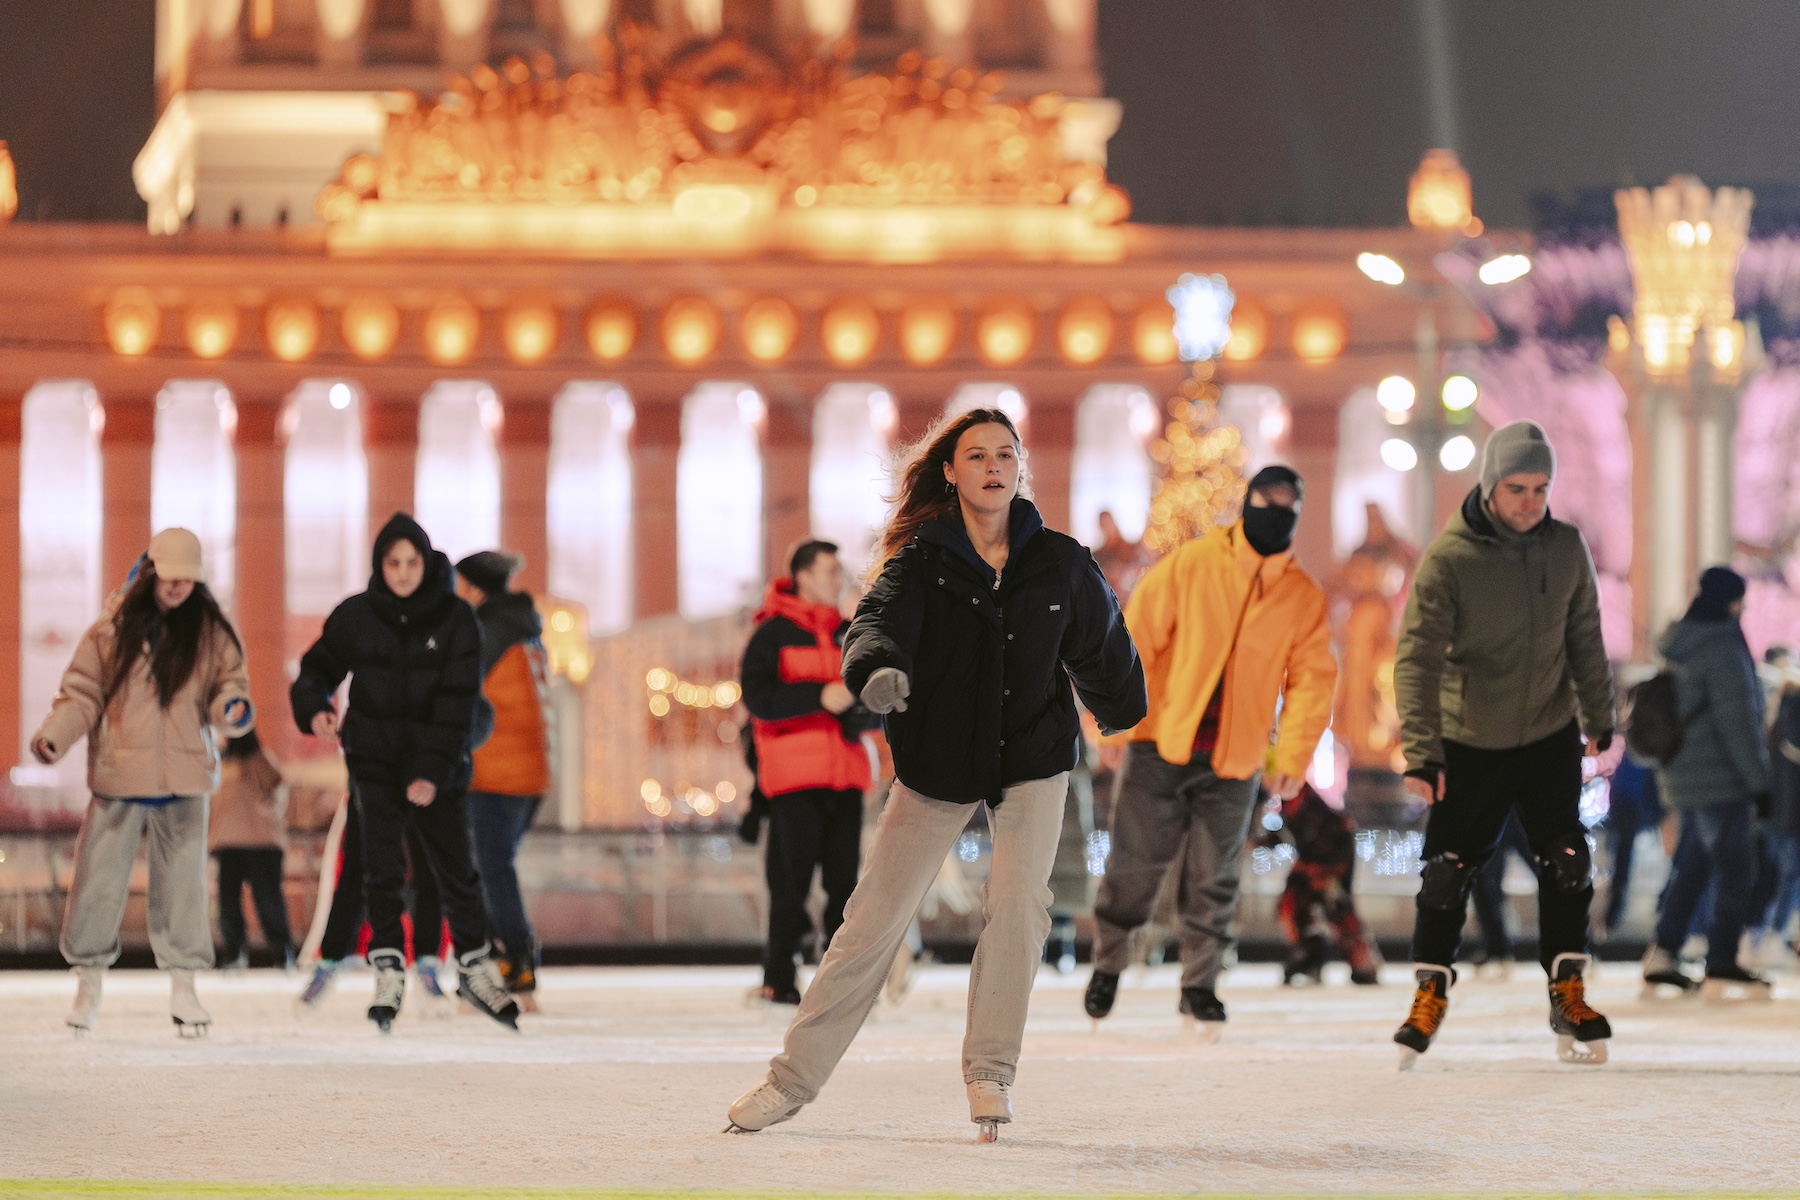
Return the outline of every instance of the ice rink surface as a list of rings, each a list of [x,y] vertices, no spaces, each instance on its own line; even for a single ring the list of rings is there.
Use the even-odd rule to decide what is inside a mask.
[[[825,1093],[791,1122],[754,1136],[722,1134],[728,1102],[760,1079],[790,1011],[746,1004],[758,973],[744,968],[546,969],[541,1008],[517,1036],[474,1015],[425,1013],[413,988],[393,1035],[383,1038],[363,1016],[373,976],[347,972],[319,1012],[295,1013],[300,977],[264,972],[203,978],[199,992],[216,1019],[209,1039],[178,1040],[167,1016],[167,978],[150,972],[113,972],[97,1031],[78,1040],[61,1024],[74,984],[65,973],[0,973],[0,1179],[373,1185],[384,1190],[454,1184],[498,1195],[513,1187],[587,1190],[1067,1194],[1800,1192],[1800,987],[1782,975],[1775,1003],[1730,1006],[1639,999],[1634,965],[1605,966],[1589,997],[1613,1021],[1612,1063],[1595,1069],[1555,1061],[1541,972],[1521,965],[1512,981],[1467,980],[1455,989],[1444,1034],[1414,1072],[1399,1073],[1390,1036],[1410,1002],[1407,972],[1390,967],[1381,988],[1351,988],[1337,966],[1324,987],[1282,989],[1274,967],[1238,967],[1220,989],[1232,1017],[1217,1046],[1182,1034],[1173,967],[1127,976],[1116,1013],[1095,1032],[1079,1006],[1086,975],[1039,977],[1015,1099],[1018,1118],[995,1145],[979,1145],[967,1118],[958,1058],[968,969],[930,967],[900,1007],[882,1002]]]

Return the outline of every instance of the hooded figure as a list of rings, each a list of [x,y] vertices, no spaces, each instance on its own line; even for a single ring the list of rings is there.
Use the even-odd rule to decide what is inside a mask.
[[[386,1030],[398,1012],[404,988],[403,894],[407,869],[405,833],[409,824],[418,831],[447,910],[459,966],[459,993],[493,1017],[512,1025],[518,1012],[489,956],[488,928],[479,877],[473,862],[465,812],[482,664],[482,635],[472,607],[455,595],[451,564],[412,517],[397,512],[376,535],[369,588],[342,601],[326,620],[321,636],[305,654],[289,697],[301,731],[326,738],[337,731],[344,751],[363,831],[365,888],[371,931],[369,961],[377,970],[376,999],[368,1015]],[[337,725],[333,697],[346,675],[351,675],[348,711]]]

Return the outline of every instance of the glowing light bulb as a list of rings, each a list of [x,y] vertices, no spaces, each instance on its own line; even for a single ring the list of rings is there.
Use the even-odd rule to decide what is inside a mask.
[[[665,311],[662,322],[662,333],[665,350],[676,363],[685,366],[697,365],[710,358],[717,346],[721,331],[721,322],[717,311],[705,299],[690,296],[674,300]]]
[[[1531,266],[1531,258],[1522,254],[1509,254],[1499,256],[1483,264],[1478,271],[1478,276],[1481,282],[1488,285],[1497,285],[1513,281],[1529,273]]]
[[[799,320],[791,305],[778,297],[766,297],[753,302],[745,309],[740,319],[739,332],[744,349],[752,358],[765,363],[776,363],[785,358],[791,350],[799,334]]]
[[[1451,412],[1464,412],[1474,406],[1478,399],[1479,391],[1477,384],[1468,375],[1450,375],[1444,382],[1441,391],[1441,397],[1444,408]]]
[[[1317,304],[1296,312],[1292,325],[1291,342],[1295,354],[1305,362],[1319,364],[1333,360],[1342,352],[1347,341],[1347,328],[1343,317],[1334,307]]]
[[[1364,251],[1357,256],[1356,265],[1371,280],[1391,286],[1396,286],[1404,282],[1406,276],[1403,267],[1395,260],[1387,255]]]
[[[347,409],[353,401],[353,394],[351,388],[346,384],[339,382],[331,385],[328,391],[328,401],[333,409],[341,411]]]
[[[116,353],[132,357],[140,356],[155,348],[161,324],[161,313],[147,289],[140,287],[128,287],[119,290],[103,312],[103,324],[109,344]]]
[[[440,301],[427,311],[422,329],[427,354],[435,362],[447,365],[461,364],[473,356],[478,339],[480,323],[478,312],[470,302],[460,297],[451,297]]]
[[[946,302],[926,301],[911,306],[902,313],[899,325],[899,337],[902,353],[911,365],[923,367],[936,365],[947,356],[955,340],[957,325],[956,312]]]
[[[358,357],[371,361],[385,357],[393,348],[398,339],[400,320],[398,311],[392,303],[378,296],[364,296],[351,300],[342,313],[342,331],[346,342]]]
[[[1418,460],[1417,450],[1409,443],[1399,438],[1389,438],[1381,443],[1379,453],[1385,465],[1398,472],[1409,472],[1417,466]]]
[[[530,303],[517,306],[508,310],[502,321],[502,339],[510,358],[522,365],[534,365],[545,360],[555,348],[559,330],[558,313],[550,304]]]
[[[1476,448],[1473,440],[1464,435],[1458,435],[1447,440],[1439,450],[1439,463],[1446,471],[1459,472],[1467,468],[1474,462],[1476,455]]]
[[[1401,376],[1388,376],[1379,382],[1376,392],[1377,401],[1383,409],[1392,414],[1402,414],[1411,410],[1414,406],[1416,398],[1416,389],[1411,381]]]
[[[1141,308],[1132,321],[1132,348],[1139,360],[1146,365],[1164,365],[1177,361],[1179,346],[1174,333],[1174,311],[1167,302],[1154,301]]]
[[[634,309],[622,302],[602,302],[590,311],[585,322],[584,331],[588,347],[595,357],[608,362],[618,361],[627,355],[635,343],[637,332],[637,319]]]
[[[1064,358],[1073,365],[1082,366],[1090,365],[1104,358],[1111,348],[1115,323],[1111,308],[1101,300],[1089,298],[1072,302],[1064,311],[1058,323],[1058,343]]]
[[[237,308],[227,300],[205,299],[191,305],[186,313],[185,330],[188,347],[196,356],[206,359],[216,359],[224,356],[233,348],[240,328],[240,318]]]
[[[984,362],[991,366],[1009,366],[1020,362],[1030,351],[1034,334],[1034,322],[1028,310],[1017,307],[1006,307],[993,310],[983,315],[977,326],[977,343]]]
[[[821,317],[821,335],[828,357],[839,366],[855,366],[865,362],[873,352],[879,336],[879,318],[873,306],[862,300],[841,300],[830,306]]]

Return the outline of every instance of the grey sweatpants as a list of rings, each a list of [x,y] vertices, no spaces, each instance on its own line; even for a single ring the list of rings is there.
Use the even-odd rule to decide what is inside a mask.
[[[179,799],[158,807],[93,796],[91,800],[76,843],[74,871],[66,904],[60,940],[61,955],[73,966],[109,966],[120,957],[119,931],[127,901],[139,841],[148,827],[148,934],[159,969],[207,969],[215,963],[208,907],[207,868],[208,799],[204,796]]]
[[[925,893],[969,820],[971,806],[930,799],[896,782],[889,795],[864,874],[850,898],[844,919],[786,1034],[784,1048],[771,1062],[771,1077],[782,1093],[806,1103],[816,1098],[871,1010]],[[989,815],[994,848],[984,896],[984,926],[973,958],[963,1059],[964,1082],[986,1079],[1011,1084],[1015,1078],[1031,990],[1050,925],[1048,881],[1056,852],[1067,791],[1067,774],[1008,787]]]
[[[1163,761],[1152,742],[1133,742],[1128,748],[1113,813],[1110,854],[1095,906],[1097,932],[1094,970],[1119,975],[1128,964],[1128,935],[1151,917],[1160,882],[1186,839],[1179,895],[1182,987],[1214,988],[1238,903],[1242,854],[1258,791],[1258,780],[1221,779],[1206,761],[1177,765]]]

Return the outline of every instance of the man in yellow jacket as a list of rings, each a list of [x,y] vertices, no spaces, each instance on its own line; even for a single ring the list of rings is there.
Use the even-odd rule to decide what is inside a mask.
[[[1291,545],[1304,491],[1301,476],[1285,466],[1269,466],[1251,479],[1243,519],[1230,528],[1214,528],[1170,553],[1144,576],[1127,604],[1126,621],[1146,671],[1149,713],[1132,733],[1113,809],[1111,851],[1095,908],[1097,935],[1085,1008],[1097,1020],[1110,1013],[1127,959],[1128,933],[1149,919],[1162,878],[1185,841],[1181,902],[1182,1012],[1217,1029],[1226,1016],[1214,988],[1238,899],[1241,854],[1256,805],[1259,776],[1274,738],[1272,792],[1286,799],[1297,794],[1318,741],[1329,723],[1337,668],[1330,646],[1326,599],[1320,586],[1294,562]]]

